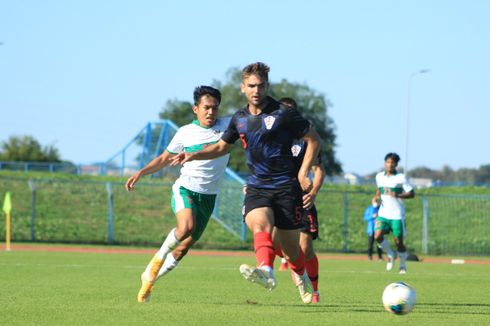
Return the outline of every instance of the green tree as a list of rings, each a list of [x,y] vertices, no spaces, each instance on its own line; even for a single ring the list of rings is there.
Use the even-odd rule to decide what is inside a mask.
[[[449,166],[445,166],[440,170],[433,170],[429,168],[425,167],[418,167],[413,169],[409,172],[410,177],[421,178],[427,178],[439,181],[451,183],[458,182],[456,183],[475,184],[486,184],[490,183],[490,165],[481,165],[479,169],[465,168],[461,168],[457,170],[452,170]]]
[[[482,183],[490,184],[490,164],[485,164],[487,165],[481,165],[478,171],[477,172],[477,182]]]
[[[196,117],[192,110],[193,103],[186,101],[182,101],[175,99],[171,100],[168,100],[163,108],[159,114],[159,119],[166,119],[171,120],[179,126],[187,124],[196,119]]]
[[[61,162],[58,150],[53,145],[42,147],[41,145],[34,137],[27,135],[22,136],[11,136],[7,141],[2,143],[1,146],[0,159],[4,161],[17,161],[34,162],[32,161],[41,162]]]
[[[322,160],[328,175],[333,175],[342,172],[341,164],[337,160],[335,156],[335,142],[336,136],[334,130],[334,125],[333,121],[327,114],[328,109],[332,105],[324,95],[313,90],[305,84],[291,83],[284,79],[277,83],[271,83],[270,91],[270,95],[277,99],[284,97],[291,97],[295,99],[302,115],[313,123],[322,140]],[[240,93],[240,85],[242,80],[241,71],[238,67],[232,67],[226,73],[224,82],[216,80],[212,81],[212,86],[219,89],[222,94],[222,101],[220,105],[220,115],[223,116],[231,115],[246,104],[246,98]],[[191,110],[192,104],[188,102],[184,102],[176,100],[168,101],[159,114],[160,118],[173,120],[178,126],[188,123],[194,119],[194,115]],[[235,170],[241,172],[248,172],[244,151],[240,149],[240,142],[236,142],[232,149],[231,154],[230,167]]]

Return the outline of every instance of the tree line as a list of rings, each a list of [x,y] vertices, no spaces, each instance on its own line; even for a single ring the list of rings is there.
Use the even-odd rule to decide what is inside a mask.
[[[476,169],[468,168],[453,169],[448,166],[444,166],[439,170],[435,170],[425,167],[419,167],[409,170],[409,176],[419,178],[427,178],[445,183],[449,183],[480,184],[490,184],[490,164],[485,164]]]
[[[27,135],[20,136],[12,136],[1,144],[0,157],[0,161],[39,162],[44,162],[57,163],[61,162],[59,151],[54,145],[42,146],[33,136]]]

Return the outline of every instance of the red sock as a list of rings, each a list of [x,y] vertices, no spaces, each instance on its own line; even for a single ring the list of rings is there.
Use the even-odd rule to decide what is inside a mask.
[[[254,245],[255,253],[257,264],[257,266],[268,266],[272,268],[274,262],[275,254],[272,241],[271,234],[266,232],[258,232],[254,234]]]
[[[283,258],[283,255],[281,246],[277,246],[275,249],[275,255],[280,257]]]
[[[289,261],[289,266],[292,271],[299,275],[303,275],[305,270],[305,256],[301,249],[298,251],[300,252],[299,256],[297,260],[293,262]]]
[[[313,287],[314,291],[318,291],[319,268],[319,266],[318,259],[316,255],[316,253],[313,258],[309,260],[306,260],[305,265],[308,276],[309,277]]]

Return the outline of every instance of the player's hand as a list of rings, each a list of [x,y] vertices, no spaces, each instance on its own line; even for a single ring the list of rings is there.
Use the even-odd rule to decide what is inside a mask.
[[[171,158],[170,163],[171,166],[182,165],[185,163],[194,159],[195,153],[183,152]]]
[[[305,209],[309,209],[313,206],[316,196],[317,195],[312,193],[308,193],[304,195],[303,196],[303,208]]]
[[[135,185],[140,178],[141,176],[139,172],[129,178],[128,179],[126,182],[125,187],[126,190],[129,191],[133,190],[135,186]]]
[[[311,190],[313,185],[312,184],[311,180],[307,177],[298,177],[298,180],[303,191],[309,193]]]
[[[170,159],[170,166],[175,166],[180,164],[184,164],[181,162],[183,161],[185,157],[185,153],[183,152],[174,156]]]

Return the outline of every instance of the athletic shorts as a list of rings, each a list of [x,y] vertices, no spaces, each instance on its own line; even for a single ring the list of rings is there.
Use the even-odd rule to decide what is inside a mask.
[[[191,235],[193,240],[198,241],[205,229],[208,223],[214,209],[216,197],[216,194],[211,195],[194,192],[183,187],[174,184],[172,188],[171,206],[174,214],[185,208],[191,208],[195,221],[195,228]]]
[[[405,236],[406,232],[405,231],[405,225],[404,220],[393,220],[378,216],[376,219],[375,226],[375,230],[382,230],[384,234],[389,234],[391,231],[395,237],[399,238]]]
[[[303,215],[301,190],[300,190],[299,186],[294,186],[277,189],[270,189],[256,188],[248,186],[244,202],[243,215],[245,220],[247,214],[254,209],[264,207],[268,207],[272,208],[274,216],[274,226],[280,229],[290,230],[303,228],[302,215]]]
[[[318,221],[318,214],[315,205],[314,205],[309,209],[304,209],[303,212],[303,227],[302,232],[308,233],[312,235],[312,239],[315,240],[318,238],[319,231],[318,228],[319,228]]]

